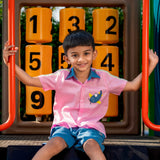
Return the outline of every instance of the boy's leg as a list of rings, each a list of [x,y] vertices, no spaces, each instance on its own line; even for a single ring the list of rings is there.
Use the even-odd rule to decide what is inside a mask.
[[[75,140],[72,136],[70,132],[70,129],[64,128],[66,127],[57,126],[53,128],[52,128],[51,132],[50,139],[47,144],[40,149],[34,157],[33,160],[49,160],[54,156],[59,153],[63,150],[68,147],[68,148],[72,147],[75,142]]]
[[[103,144],[102,144],[104,141],[105,135],[97,130],[92,128],[80,128],[75,132],[76,136],[77,143],[75,144],[75,148],[78,150],[84,151],[89,157],[92,160],[106,160],[105,156],[104,156],[103,152],[105,148]]]
[[[89,139],[83,144],[83,148],[85,152],[91,160],[106,160],[105,156],[100,147],[98,143],[93,139]]]
[[[42,147],[35,155],[32,160],[49,160],[55,155],[59,153],[67,147],[67,145],[63,138],[59,137],[55,137],[51,139],[50,139],[47,144]]]

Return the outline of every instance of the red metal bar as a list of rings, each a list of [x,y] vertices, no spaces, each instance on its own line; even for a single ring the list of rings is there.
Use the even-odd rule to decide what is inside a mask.
[[[148,56],[149,50],[149,0],[143,0],[143,22],[142,39],[142,116],[143,120],[146,125],[147,126],[151,129],[156,131],[160,131],[160,125],[156,125],[152,123],[149,119],[148,114],[148,87],[149,69],[149,54]]]
[[[8,84],[9,90],[9,104],[8,111],[9,113],[8,120],[4,123],[0,125],[0,131],[4,130],[10,127],[13,123],[15,119],[15,55],[13,55],[9,57],[8,70],[8,74],[9,80]],[[15,1],[13,0],[8,0],[8,37],[9,45],[15,45]],[[10,50],[14,50],[14,46],[13,48]]]

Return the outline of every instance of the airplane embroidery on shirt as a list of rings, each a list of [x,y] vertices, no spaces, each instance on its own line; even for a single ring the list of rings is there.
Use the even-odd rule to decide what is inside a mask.
[[[90,92],[89,95],[90,99],[89,97],[90,105],[92,103],[96,103],[101,104],[100,98],[102,97],[102,90],[99,91],[101,92],[95,93],[93,96]]]

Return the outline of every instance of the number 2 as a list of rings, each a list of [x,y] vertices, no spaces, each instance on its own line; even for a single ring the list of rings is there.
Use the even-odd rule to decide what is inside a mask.
[[[110,16],[106,18],[106,22],[107,21],[113,20],[113,22],[111,26],[105,31],[105,34],[115,34],[117,33],[111,30],[115,27],[116,23],[116,18],[114,16]]]

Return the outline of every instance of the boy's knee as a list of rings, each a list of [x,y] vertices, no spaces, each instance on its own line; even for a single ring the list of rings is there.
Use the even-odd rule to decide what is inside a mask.
[[[57,143],[62,145],[63,148],[66,148],[67,146],[67,144],[63,138],[59,137],[54,137],[57,138]]]
[[[83,145],[83,148],[85,152],[88,156],[90,159],[97,160],[97,159],[102,160],[106,160],[105,155],[103,153],[99,144],[96,140],[92,139],[88,139]]]
[[[85,142],[83,145],[84,150],[87,150],[93,148],[100,149],[100,147],[97,141],[93,139],[89,139],[86,141]]]
[[[67,148],[67,144],[63,138],[59,137],[55,137],[51,139],[50,142],[50,143],[54,143],[56,146],[64,149]]]

